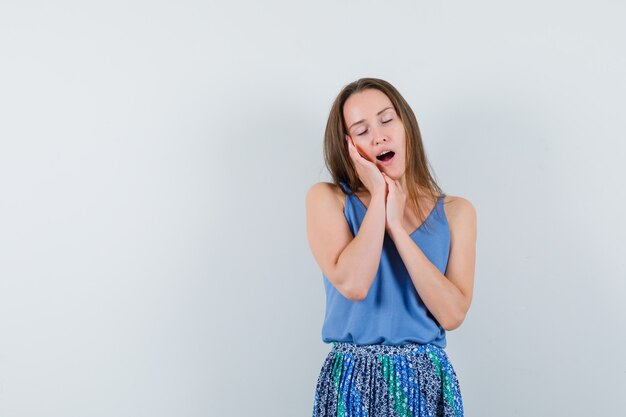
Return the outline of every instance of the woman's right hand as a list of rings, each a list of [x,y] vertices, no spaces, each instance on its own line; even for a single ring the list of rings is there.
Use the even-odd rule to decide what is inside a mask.
[[[376,164],[363,157],[358,151],[352,140],[352,138],[347,135],[345,137],[348,144],[349,153],[360,180],[372,195],[380,193],[386,195],[387,184],[381,172],[376,165]]]

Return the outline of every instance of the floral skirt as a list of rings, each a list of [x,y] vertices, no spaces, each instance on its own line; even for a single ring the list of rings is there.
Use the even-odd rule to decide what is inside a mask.
[[[463,417],[463,407],[459,383],[454,369],[443,349],[431,344],[410,343],[402,345],[358,345],[341,342],[333,342],[333,346],[323,364],[317,382],[312,417],[360,417],[364,416],[377,417],[440,417]]]

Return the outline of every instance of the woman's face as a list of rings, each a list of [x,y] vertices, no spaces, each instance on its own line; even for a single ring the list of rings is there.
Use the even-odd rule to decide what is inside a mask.
[[[397,179],[404,174],[405,166],[405,129],[390,100],[383,92],[371,88],[351,95],[344,104],[343,112],[347,131],[361,155],[368,160],[376,164],[380,171],[384,172],[393,179]],[[385,150],[390,150],[394,153],[392,158],[386,161],[376,158]]]

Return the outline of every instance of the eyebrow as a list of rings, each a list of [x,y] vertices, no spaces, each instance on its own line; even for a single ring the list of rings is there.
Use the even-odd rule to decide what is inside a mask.
[[[349,132],[352,128],[353,127],[358,124],[361,123],[365,122],[365,119],[362,119],[352,124],[348,129]],[[376,114],[379,115],[385,111],[394,107],[391,106],[389,106],[381,110]]]

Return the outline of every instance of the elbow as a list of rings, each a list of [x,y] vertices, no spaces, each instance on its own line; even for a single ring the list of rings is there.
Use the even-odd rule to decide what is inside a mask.
[[[451,331],[456,329],[461,326],[465,319],[465,314],[461,314],[457,316],[446,321],[441,323],[442,327],[447,331]]]
[[[362,291],[361,291],[353,294],[349,299],[352,301],[358,302],[362,301],[367,297],[367,293]]]
[[[441,323],[442,327],[447,331],[451,331],[456,329],[461,326],[465,319],[469,309],[471,301],[471,297],[470,299],[466,299],[464,304],[457,309],[456,313],[454,313],[449,317],[445,321],[445,323]]]
[[[334,279],[332,280],[333,284],[339,293],[348,300],[356,302],[364,300],[367,296],[369,289],[364,287],[356,277],[354,273],[343,273],[340,271],[335,270]]]
[[[344,287],[342,293],[345,297],[351,301],[357,302],[362,301],[367,297],[368,290],[362,288],[354,286],[349,287]]]
[[[368,288],[365,288],[361,285],[354,284],[356,282],[353,278],[345,281],[341,287],[340,292],[344,297],[351,301],[357,302],[362,301],[367,297],[368,292]]]

